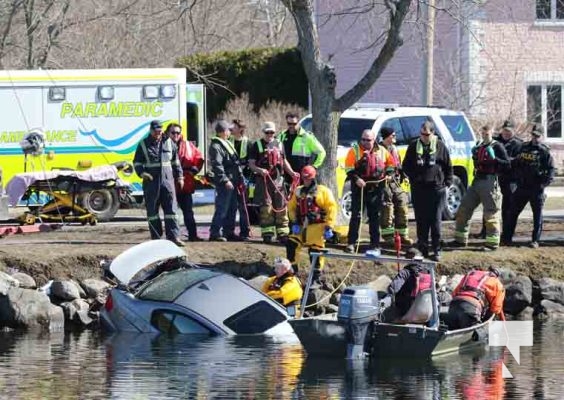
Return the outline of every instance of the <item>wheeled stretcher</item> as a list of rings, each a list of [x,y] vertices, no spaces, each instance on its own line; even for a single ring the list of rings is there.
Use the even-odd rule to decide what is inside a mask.
[[[85,171],[61,170],[18,174],[11,179],[6,188],[10,205],[15,206],[22,200],[27,201],[29,210],[18,217],[20,224],[33,224],[38,220],[45,222],[58,222],[65,223],[76,222],[93,225],[97,223],[96,216],[80,205],[78,200],[81,195],[94,190],[113,188],[118,180],[118,169],[124,168],[120,165],[108,165],[89,169]],[[39,200],[42,196],[48,199],[43,205],[31,206],[31,203],[36,204],[41,202],[32,199]]]

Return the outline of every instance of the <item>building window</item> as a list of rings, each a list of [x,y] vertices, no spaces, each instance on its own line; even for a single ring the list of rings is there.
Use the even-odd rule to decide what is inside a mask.
[[[527,117],[529,122],[542,126],[547,138],[550,139],[559,139],[563,137],[562,130],[562,85],[531,85],[527,87]]]
[[[564,20],[564,0],[536,0],[536,18],[539,20]]]

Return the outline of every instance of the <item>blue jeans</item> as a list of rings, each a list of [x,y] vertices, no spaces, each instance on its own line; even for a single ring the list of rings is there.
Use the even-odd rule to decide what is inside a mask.
[[[233,234],[237,209],[237,192],[236,188],[229,190],[223,185],[216,186],[215,209],[210,228],[210,238],[222,236],[228,236]]]

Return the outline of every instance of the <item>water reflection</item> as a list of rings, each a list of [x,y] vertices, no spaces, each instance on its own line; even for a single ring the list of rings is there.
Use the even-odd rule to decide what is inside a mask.
[[[77,334],[24,335],[0,334],[0,398],[21,399],[154,399],[177,398],[204,399],[349,399],[366,398],[391,399],[443,399],[564,398],[562,349],[564,325],[552,323],[535,326],[534,344],[533,348],[521,348],[521,365],[517,364],[509,353],[498,347],[422,362],[395,361],[391,362],[351,362],[335,359],[307,358],[295,338],[237,337],[233,338],[181,336],[174,337],[124,334],[105,336],[92,332]],[[501,378],[503,360],[515,378],[510,380]]]

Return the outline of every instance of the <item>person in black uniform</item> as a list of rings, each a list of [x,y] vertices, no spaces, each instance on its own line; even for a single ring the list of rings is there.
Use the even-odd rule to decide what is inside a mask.
[[[533,213],[533,225],[532,240],[529,245],[532,248],[538,248],[541,234],[543,221],[542,210],[546,196],[543,190],[554,181],[555,172],[554,161],[550,153],[549,147],[541,143],[542,137],[541,127],[533,127],[531,140],[523,144],[519,153],[512,162],[512,167],[517,178],[517,186],[511,206],[510,213],[503,230],[503,242],[508,245],[511,244],[519,215],[527,203],[530,203]]]
[[[429,231],[431,231],[432,248],[434,253],[432,259],[436,261],[440,261],[440,244],[441,236],[440,227],[442,215],[446,200],[446,191],[453,181],[453,170],[449,152],[443,142],[434,134],[435,128],[431,121],[426,121],[421,125],[420,138],[410,143],[406,152],[402,166],[403,170],[410,180],[411,188],[411,196],[414,208],[416,222],[418,242],[418,248],[425,257],[429,257],[428,246]]]
[[[498,173],[498,180],[502,196],[501,211],[501,221],[502,227],[505,226],[505,221],[508,220],[511,204],[517,185],[517,178],[512,168],[506,168]],[[498,136],[494,137],[494,140],[502,144],[505,149],[510,161],[512,161],[518,154],[521,148],[523,141],[515,135],[515,124],[510,120],[505,120],[501,128],[501,131]],[[486,239],[486,234],[485,223],[484,221],[481,232],[477,236],[479,238]]]

